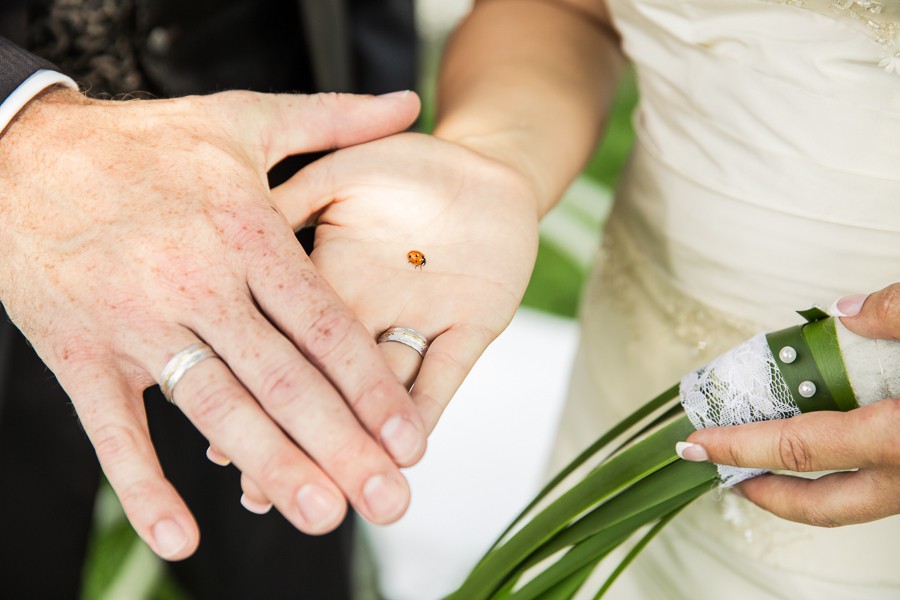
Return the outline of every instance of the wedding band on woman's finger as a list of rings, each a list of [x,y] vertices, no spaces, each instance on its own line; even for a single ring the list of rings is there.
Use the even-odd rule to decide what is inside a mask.
[[[404,327],[393,327],[388,329],[378,336],[377,341],[379,344],[387,342],[395,342],[403,344],[415,350],[419,355],[424,357],[429,345],[427,338],[416,330]]]
[[[169,402],[174,404],[173,395],[175,387],[181,379],[188,371],[199,363],[209,358],[218,358],[218,356],[209,345],[201,342],[193,344],[178,352],[168,361],[163,370],[160,379],[160,388],[164,396]]]

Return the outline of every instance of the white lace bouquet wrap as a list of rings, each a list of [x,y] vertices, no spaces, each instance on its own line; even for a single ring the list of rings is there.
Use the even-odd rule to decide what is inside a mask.
[[[673,449],[695,429],[785,418],[817,410],[850,410],[886,398],[900,397],[900,342],[861,338],[819,309],[801,312],[807,324],[753,337],[694,372],[611,429],[551,481],[486,554],[459,589],[448,600],[571,598],[580,590],[600,561],[642,529],[642,534],[594,595],[598,599],[649,541],[687,504],[718,485],[732,485],[764,471],[681,461]]]

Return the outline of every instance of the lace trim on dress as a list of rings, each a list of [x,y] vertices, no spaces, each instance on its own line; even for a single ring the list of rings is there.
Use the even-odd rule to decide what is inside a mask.
[[[637,319],[634,307],[649,300],[671,325],[671,332],[690,354],[698,360],[709,360],[760,331],[760,326],[707,306],[676,288],[644,252],[625,226],[613,215],[606,223],[595,266],[600,272],[590,280],[587,294],[606,295],[615,305],[615,311],[627,320]],[[715,496],[715,509],[746,544],[754,544],[756,539],[782,541],[783,532],[773,528],[770,520],[759,516],[760,511],[748,510],[748,502],[722,490]],[[636,324],[629,327],[631,337],[640,337],[643,328]],[[756,543],[762,553],[769,547],[768,541],[762,544]]]
[[[709,307],[679,290],[662,275],[659,270],[638,248],[636,244],[617,222],[615,218],[611,218],[604,229],[603,242],[597,261],[601,275],[594,280],[613,300],[625,316],[633,312],[629,309],[641,299],[649,299],[672,325],[672,333],[689,348],[692,356],[702,357],[715,355],[758,332],[759,326]]]
[[[883,46],[883,48],[878,66],[883,68],[886,72],[900,75],[900,0],[768,0],[783,4],[808,9],[842,21],[864,32]]]

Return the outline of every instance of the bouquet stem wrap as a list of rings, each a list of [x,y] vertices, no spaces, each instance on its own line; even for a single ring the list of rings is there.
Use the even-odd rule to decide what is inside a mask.
[[[818,410],[850,410],[885,398],[900,397],[900,342],[862,338],[848,331],[841,323],[816,308],[799,313],[809,322],[773,333],[757,335],[684,378],[611,429],[557,475],[510,526],[448,600],[527,599],[569,599],[577,593],[603,558],[633,537],[638,537],[598,590],[590,590],[598,599],[651,539],[687,504],[718,485],[733,485],[763,471],[681,461],[673,448],[696,428],[738,424],[783,418]],[[571,485],[573,472],[595,464],[584,476]]]

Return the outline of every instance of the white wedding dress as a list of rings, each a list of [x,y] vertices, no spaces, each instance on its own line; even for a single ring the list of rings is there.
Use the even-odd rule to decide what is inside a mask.
[[[583,337],[554,460],[558,468],[599,435],[603,430],[695,368],[760,330],[778,329],[800,322],[792,311],[830,302],[843,295],[873,291],[900,279],[900,4],[893,0],[609,0],[614,21],[637,72],[641,101],[635,116],[638,139],[604,236],[606,241],[583,299]],[[686,510],[645,550],[607,597],[622,599],[900,599],[900,516],[858,526],[821,529],[780,520],[730,493],[710,493]]]

